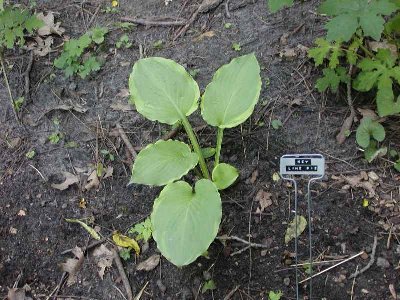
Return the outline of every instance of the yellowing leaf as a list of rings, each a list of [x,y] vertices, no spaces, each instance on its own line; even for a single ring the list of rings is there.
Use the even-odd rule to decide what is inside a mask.
[[[369,206],[369,202],[368,199],[363,199],[362,204],[363,207],[368,207]]]
[[[276,182],[280,180],[280,176],[279,173],[275,172],[272,176],[273,181]]]
[[[77,223],[81,225],[94,239],[99,240],[101,239],[100,235],[91,227],[89,226],[85,223],[77,219],[65,219],[67,222],[72,223]]]
[[[302,216],[297,216],[297,218],[295,219],[290,223],[286,231],[285,236],[285,244],[287,244],[293,239],[296,237],[298,237],[305,229],[307,225],[307,220]],[[296,231],[296,220],[297,219],[297,234]]]
[[[133,249],[139,256],[140,253],[140,248],[137,242],[133,239],[121,234],[118,232],[114,232],[113,236],[112,237],[116,245],[121,247]]]

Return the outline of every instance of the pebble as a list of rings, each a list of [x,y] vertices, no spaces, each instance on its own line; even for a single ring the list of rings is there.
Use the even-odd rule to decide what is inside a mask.
[[[166,288],[165,286],[159,278],[156,282],[157,287],[159,288],[162,294],[164,294],[166,292]]]
[[[67,207],[67,204],[65,203],[64,203],[61,208],[64,209],[68,208]]]
[[[287,277],[283,279],[285,280],[283,281],[285,286],[289,286],[290,284],[290,278]]]
[[[391,267],[390,266],[390,264],[388,260],[382,257],[380,257],[378,258],[376,263],[378,267],[385,268]]]

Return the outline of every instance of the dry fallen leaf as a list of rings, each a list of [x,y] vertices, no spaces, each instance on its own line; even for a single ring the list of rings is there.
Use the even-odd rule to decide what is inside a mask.
[[[54,23],[55,20],[53,12],[48,12],[46,16],[42,13],[37,13],[36,17],[44,22],[44,25],[40,28],[37,31],[40,36],[47,36],[52,34],[56,34],[60,36],[65,32],[64,28],[60,27],[60,22]]]
[[[137,270],[141,270],[150,271],[152,270],[159,264],[160,260],[160,255],[156,254],[154,254],[144,261],[138,264],[136,268]]]
[[[23,288],[12,288],[8,290],[7,300],[32,300],[32,298],[31,297],[27,297],[25,293],[26,293],[26,290]]]
[[[130,93],[128,89],[121,89],[119,93],[115,96],[121,98],[126,98],[130,96]]]
[[[98,273],[101,279],[103,280],[105,271],[107,267],[111,267],[112,266],[113,258],[113,252],[107,248],[103,243],[101,246],[97,248],[93,251],[93,255],[95,258],[97,265],[99,268]]]
[[[112,176],[113,174],[113,168],[112,166],[108,166],[106,171],[103,177],[103,179],[105,179]]]
[[[380,42],[374,41],[370,41],[368,42],[370,49],[374,52],[378,52],[379,49],[389,49],[395,58],[396,57],[398,56],[397,50],[397,46],[395,44],[391,44],[384,40],[385,41]]]
[[[68,273],[69,274],[67,282],[68,287],[76,282],[76,275],[83,263],[84,258],[84,254],[81,248],[76,246],[72,251],[72,252],[75,256],[75,258],[68,258],[65,263],[61,263],[60,266],[62,270],[63,271]]]
[[[367,118],[368,117],[372,119],[373,120],[377,120],[378,118],[377,114],[375,113],[376,112],[370,109],[366,109],[358,108],[357,110],[359,111],[363,118]]]
[[[44,39],[38,36],[34,38],[35,42],[33,42],[28,45],[28,49],[33,50],[34,54],[40,56],[45,56],[49,53],[51,52],[51,47],[53,43],[54,40],[53,37],[49,36],[45,38]]]
[[[126,104],[118,102],[117,102],[110,105],[110,108],[116,111],[120,111],[124,112],[133,111],[134,109],[131,104]]]
[[[87,110],[87,108],[85,108],[79,105],[80,104],[69,105],[63,104],[65,105],[59,105],[51,109],[52,110],[61,110],[68,111],[72,110],[77,112],[80,113],[85,113]]]
[[[87,181],[88,183],[84,186],[85,190],[89,190],[93,188],[98,188],[100,183],[97,175],[97,171],[95,170],[94,169],[88,178]]]
[[[205,32],[201,34],[197,37],[192,40],[195,42],[197,42],[203,40],[205,38],[210,38],[215,36],[215,32],[213,31],[208,31],[206,32]]]
[[[257,208],[256,213],[262,213],[265,209],[266,208],[272,205],[273,202],[272,202],[271,198],[272,194],[261,189],[262,190],[259,190],[255,198],[259,203],[261,207]]]
[[[71,173],[67,172],[63,172],[63,174],[65,178],[64,182],[63,182],[59,184],[51,184],[51,187],[60,190],[64,190],[68,188],[70,186],[74,184],[79,183],[79,178],[75,175]]]
[[[287,48],[287,46],[284,50],[279,53],[279,54],[281,58],[285,58],[289,60],[291,60],[295,58],[296,56],[297,58],[297,54],[294,48]]]
[[[307,225],[307,220],[302,216],[297,215],[297,217],[293,219],[291,223],[288,224],[288,227],[285,234],[285,244],[287,244],[293,239],[296,237],[300,236],[305,229]],[[296,218],[297,220],[297,232],[296,229]]]

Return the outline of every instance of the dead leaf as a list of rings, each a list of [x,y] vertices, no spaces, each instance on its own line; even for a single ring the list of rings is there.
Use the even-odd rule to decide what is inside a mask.
[[[103,177],[103,179],[105,179],[112,176],[113,174],[113,168],[112,166],[108,166],[106,171]]]
[[[286,46],[288,42],[289,33],[285,33],[280,37],[280,41],[281,45]]]
[[[294,218],[293,221],[289,224],[285,234],[285,244],[287,244],[293,239],[296,237],[300,236],[301,234],[305,229],[307,225],[307,221],[303,216],[299,216],[299,214],[295,220]],[[296,220],[297,218],[297,232],[296,229]]]
[[[340,131],[336,137],[337,143],[339,144],[343,144],[347,138],[348,134],[346,133],[350,132],[354,119],[354,111],[350,116],[345,119],[340,130]]]
[[[126,104],[118,102],[117,102],[110,105],[110,108],[116,111],[128,112],[129,111],[134,111],[134,109],[131,104]]]
[[[136,254],[140,255],[140,247],[136,241],[136,240],[133,239],[121,234],[117,231],[115,233],[114,231],[112,238],[115,244],[118,246],[134,250]]]
[[[294,48],[287,48],[287,46],[284,50],[279,53],[279,55],[281,58],[285,58],[289,60],[291,60],[295,58],[296,56],[297,58],[297,54]]]
[[[84,257],[84,253],[81,248],[76,246],[72,251],[72,252],[75,256],[75,258],[68,258],[65,263],[61,263],[60,266],[62,270],[62,271],[66,272],[69,274],[67,282],[67,285],[70,286],[76,282],[76,275],[83,263]]]
[[[33,42],[29,43],[27,48],[30,50],[33,50],[34,54],[42,57],[47,55],[47,54],[51,52],[51,47],[53,43],[54,40],[53,37],[49,36],[44,39],[39,36],[38,36],[34,38],[35,42]]]
[[[93,188],[97,188],[96,189],[99,187],[100,183],[99,179],[97,175],[97,170],[93,170],[89,177],[88,176],[87,183],[84,188],[85,190],[89,190]]]
[[[197,37],[193,39],[194,42],[198,42],[204,39],[205,38],[210,38],[215,36],[215,32],[213,31],[208,31],[206,32],[205,32],[201,34]]]
[[[262,190],[259,190],[255,198],[255,200],[257,200],[259,202],[260,206],[261,207],[257,208],[256,213],[260,213],[264,212],[265,208],[266,208],[272,205],[273,202],[272,202],[271,198],[272,194],[261,189]]]
[[[26,290],[23,288],[10,288],[7,295],[7,300],[32,300],[32,298],[31,297],[27,297],[25,293],[26,293]]]
[[[63,182],[59,184],[51,184],[51,187],[60,190],[65,190],[70,186],[76,183],[79,183],[79,178],[75,175],[71,173],[67,172],[63,172],[63,174],[65,178],[64,182]]]
[[[290,101],[289,105],[290,107],[295,106],[295,105],[300,106],[302,105],[304,100],[301,98],[297,98],[293,99],[292,101]]]
[[[94,256],[98,267],[99,267],[98,273],[101,279],[103,280],[105,271],[107,267],[111,267],[112,266],[113,258],[113,252],[107,248],[103,243],[101,246],[96,248],[93,252],[93,256]]]
[[[254,170],[252,174],[251,173],[250,182],[252,184],[254,184],[257,179],[257,178],[259,174],[258,170],[256,170],[258,169]]]
[[[377,114],[375,113],[376,112],[370,109],[366,109],[358,108],[357,110],[359,111],[363,118],[367,118],[368,117],[372,119],[373,120],[377,120],[378,118]]]
[[[138,264],[136,268],[136,270],[141,270],[150,271],[154,269],[159,263],[160,261],[160,255],[156,254],[154,254],[144,261]]]
[[[126,98],[130,96],[130,93],[128,89],[121,89],[119,93],[115,96],[121,98]]]
[[[53,108],[50,110],[61,110],[68,111],[72,110],[77,112],[80,113],[85,113],[87,110],[88,109],[81,106],[78,104],[69,105],[63,104],[65,105],[60,105]]]
[[[42,13],[37,13],[36,17],[44,22],[44,26],[43,26],[37,30],[39,31],[37,31],[40,36],[47,36],[52,34],[56,34],[60,36],[65,32],[64,28],[60,27],[61,22],[59,22],[55,23],[55,20],[53,12],[48,12],[46,16]]]
[[[8,146],[10,149],[14,149],[20,146],[22,141],[23,140],[19,137],[15,137],[17,138],[12,138],[9,140],[8,141]]]
[[[380,42],[374,41],[370,41],[368,42],[370,49],[374,52],[378,52],[379,49],[389,49],[395,58],[396,57],[398,56],[397,50],[397,46],[395,44],[391,44],[384,40],[385,41]]]

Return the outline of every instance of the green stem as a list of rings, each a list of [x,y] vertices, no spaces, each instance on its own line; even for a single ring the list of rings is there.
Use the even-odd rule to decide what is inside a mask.
[[[363,46],[365,45],[360,44],[360,47],[368,56],[373,57],[374,57],[374,54],[369,51],[366,47]]]
[[[214,165],[215,167],[219,164],[221,148],[222,144],[223,136],[223,130],[225,129],[218,127],[217,134],[216,152],[215,157],[215,161]]]
[[[19,124],[19,118],[17,113],[16,108],[15,102],[12,96],[11,90],[5,68],[3,56],[3,51],[4,50],[0,49],[0,62],[6,85],[9,95],[9,96],[12,106],[13,111],[16,119]]]
[[[199,145],[196,137],[192,128],[192,127],[186,117],[185,115],[182,120],[182,124],[190,140],[194,150],[197,154],[199,157],[199,164],[203,175],[205,179],[210,179],[210,175],[204,158],[202,154],[201,149]]]

